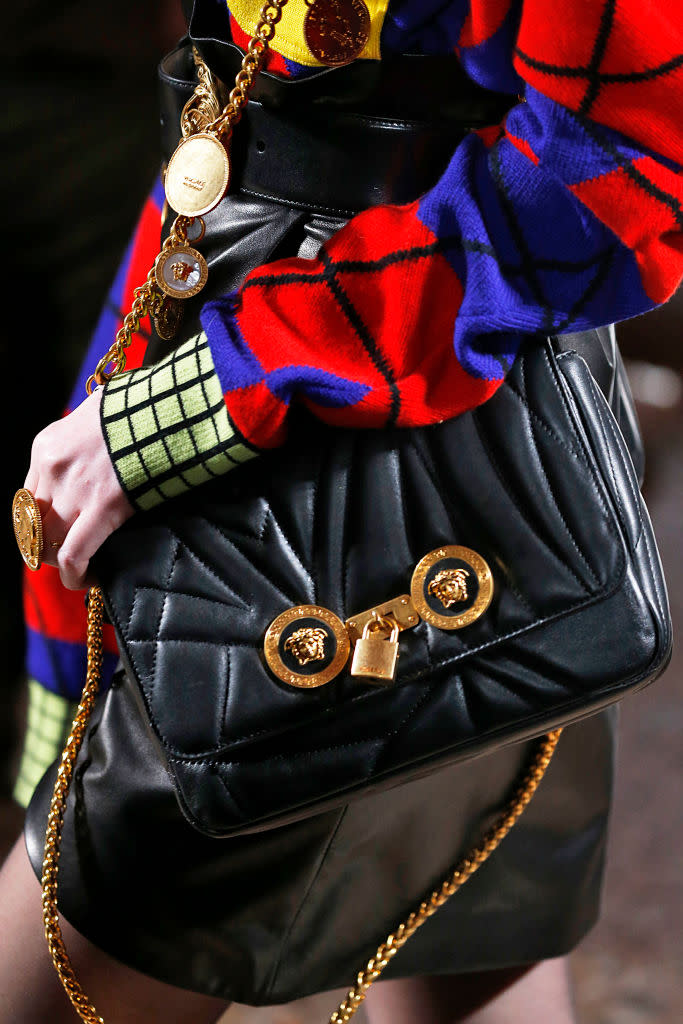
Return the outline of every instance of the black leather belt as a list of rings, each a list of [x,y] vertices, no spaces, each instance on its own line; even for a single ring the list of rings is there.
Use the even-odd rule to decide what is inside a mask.
[[[252,101],[234,138],[233,153],[236,187],[244,193],[338,215],[346,215],[381,203],[407,203],[430,188],[445,169],[465,131],[460,126],[441,126],[377,118],[341,111],[331,116],[311,113],[283,118],[281,113]]]
[[[359,61],[347,68],[327,69],[307,79],[289,81],[261,71],[232,141],[233,173],[231,191],[344,217],[373,205],[410,202],[433,186],[443,172],[458,143],[471,128],[498,122],[514,99],[481,90],[464,75],[456,59],[408,56],[382,61]],[[191,47],[194,42],[219,80],[231,84],[243,54],[234,44],[213,39],[185,40],[161,62],[159,71],[162,91],[162,142],[166,160],[178,143],[180,114],[195,85]]]

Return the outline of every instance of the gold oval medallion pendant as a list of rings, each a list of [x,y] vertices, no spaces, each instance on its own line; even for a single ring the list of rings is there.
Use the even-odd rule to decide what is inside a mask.
[[[483,557],[471,549],[463,546],[451,545],[434,550],[423,557],[415,568],[411,583],[411,597],[415,607],[426,622],[440,629],[455,630],[471,624],[487,610],[492,600],[494,587],[491,569]]]
[[[304,20],[304,35],[307,47],[315,58],[324,64],[331,66],[339,66],[347,64],[358,58],[365,48],[369,40],[371,23],[369,11],[363,0],[306,0],[309,7]]]
[[[230,163],[226,149],[217,137],[208,133],[198,133],[183,140],[172,155],[167,167],[164,184],[168,203],[178,214],[188,217],[199,217],[214,208],[222,199],[228,188],[230,173]]]
[[[155,276],[157,284],[166,295],[174,299],[189,299],[198,293],[204,286],[208,278],[208,267],[206,261],[200,252],[189,246],[184,246],[163,250],[157,258],[155,266]]]

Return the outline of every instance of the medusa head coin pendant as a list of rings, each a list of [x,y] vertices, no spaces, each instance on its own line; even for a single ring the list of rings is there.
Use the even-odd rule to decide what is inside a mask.
[[[217,136],[206,131],[185,138],[178,146],[168,162],[164,181],[166,196],[169,205],[176,213],[189,218],[199,217],[216,207],[227,191],[230,175],[230,162],[226,148]]]
[[[161,252],[157,258],[155,265],[155,276],[158,287],[171,299],[189,299],[198,293],[204,286],[208,278],[208,266],[203,256],[197,249],[187,246],[174,246]]]
[[[349,63],[358,58],[367,45],[370,34],[371,20],[368,8],[363,0],[305,0],[309,8],[304,19],[304,35],[307,47],[314,57],[322,63],[331,66],[341,66]]]

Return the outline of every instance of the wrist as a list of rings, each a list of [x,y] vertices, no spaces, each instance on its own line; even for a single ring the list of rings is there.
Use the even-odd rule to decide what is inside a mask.
[[[137,369],[114,378],[103,387],[101,406],[101,425],[107,448],[121,487],[134,508],[145,510],[226,472],[258,453],[246,444],[230,419],[205,335],[201,334],[184,343],[154,366]]]

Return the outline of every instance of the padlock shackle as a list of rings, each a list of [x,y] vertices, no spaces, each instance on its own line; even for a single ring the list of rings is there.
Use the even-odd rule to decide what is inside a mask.
[[[367,639],[371,633],[381,630],[389,633],[388,640],[394,643],[398,642],[400,630],[397,622],[393,617],[385,616],[380,616],[378,612],[373,611],[373,617],[365,624],[362,634],[362,639]]]

